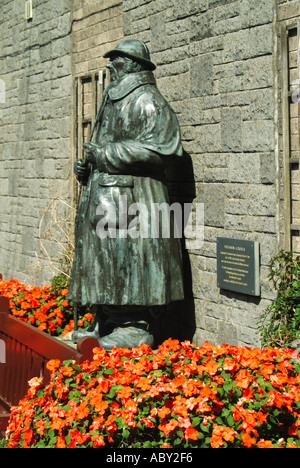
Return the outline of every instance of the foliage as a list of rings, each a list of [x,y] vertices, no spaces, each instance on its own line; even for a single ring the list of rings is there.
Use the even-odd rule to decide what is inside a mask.
[[[275,299],[260,318],[260,326],[261,340],[264,345],[284,347],[289,345],[295,340],[300,338],[300,256],[295,257],[294,252],[282,251],[272,259],[269,266],[270,270],[269,279],[271,280],[277,295]]]
[[[73,245],[69,242],[62,256],[59,260],[59,273],[53,276],[51,280],[51,293],[55,294],[55,292],[59,294],[60,290],[64,289],[68,289],[70,279],[72,263],[73,255]]]
[[[64,335],[72,330],[74,326],[72,305],[67,299],[68,288],[56,289],[47,284],[43,287],[39,287],[32,285],[25,285],[16,279],[4,281],[0,279],[0,294],[9,298],[10,313],[14,316],[36,327],[41,330],[54,336]],[[92,314],[82,309],[78,322],[78,326],[83,328],[88,326],[93,317]]]
[[[8,443],[7,442],[5,439],[0,439],[0,449],[3,448],[7,448]]]
[[[52,277],[51,281],[51,285],[50,292],[53,294],[59,294],[61,290],[66,289],[68,289],[69,282],[69,278],[63,273],[60,273]]]
[[[93,361],[79,365],[74,362],[53,360],[47,364],[51,379],[49,385],[44,385],[41,377],[30,380],[28,394],[12,411],[7,433],[8,448],[46,447],[77,448],[163,448],[204,448],[275,447],[291,448],[300,447],[300,366],[294,352],[277,348],[254,349],[224,345],[215,347],[206,342],[200,348],[186,341],[182,343],[169,339],[162,344],[156,353],[147,344],[131,350],[115,348],[109,354],[102,348],[95,348]]]

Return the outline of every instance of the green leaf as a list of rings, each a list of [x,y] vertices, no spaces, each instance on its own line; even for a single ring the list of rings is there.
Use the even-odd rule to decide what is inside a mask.
[[[202,432],[207,433],[209,432],[209,426],[207,425],[200,424],[200,425]]]
[[[194,427],[194,428],[200,425],[202,418],[200,417],[195,417],[194,419],[193,417],[192,423],[192,427]]]

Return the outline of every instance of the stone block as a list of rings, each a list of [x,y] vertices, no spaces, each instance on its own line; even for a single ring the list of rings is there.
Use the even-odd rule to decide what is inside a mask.
[[[238,108],[231,107],[233,108],[223,108],[221,111],[221,131],[222,147],[225,152],[229,151],[240,152],[242,149],[242,129],[241,110]]]
[[[265,89],[254,90],[246,93],[249,98],[249,104],[243,107],[242,112],[242,120],[271,120],[274,115],[274,107],[273,88],[263,88]]]
[[[178,117],[181,126],[194,125],[192,126],[198,125],[203,121],[202,106],[201,98],[195,98],[191,99],[186,99],[184,102],[180,101],[173,106],[173,107]]]
[[[212,54],[206,54],[196,58],[191,59],[191,70],[190,74],[191,78],[191,97],[203,96],[207,95],[211,95],[213,91],[213,69]]]
[[[271,55],[266,55],[268,56],[254,58],[249,60],[244,63],[244,85],[245,89],[255,89],[273,87],[273,59]]]
[[[231,33],[226,35],[224,39],[224,43],[223,62],[231,62],[239,60],[243,60],[246,59],[249,53],[249,30],[239,30],[241,31]]]
[[[248,189],[249,198],[248,201],[248,214],[252,216],[276,216],[276,195],[275,191],[274,186],[250,185]]]
[[[260,158],[261,174],[261,183],[264,184],[271,184],[275,183],[276,179],[276,170],[275,159],[275,155],[272,151],[271,153],[265,153],[261,154]]]
[[[276,228],[275,211],[274,213],[274,217],[253,216],[251,219],[252,230],[256,232],[270,233],[275,234],[276,232]]]
[[[217,342],[220,344],[226,343],[232,346],[234,346],[238,345],[238,328],[234,325],[231,323],[218,320],[217,325]]]
[[[251,227],[251,221],[248,216],[244,216],[236,215],[228,214],[226,213],[224,217],[224,228],[226,232],[231,231],[240,231],[249,232],[249,231]]]
[[[254,121],[244,121],[242,125],[243,150],[249,152],[272,151],[274,148],[274,124],[272,120],[256,120]]]
[[[158,79],[158,87],[167,100],[171,102],[174,101],[182,101],[189,98],[189,74],[184,74],[168,77]]]
[[[224,51],[223,56],[224,62],[230,62],[240,60],[244,60],[272,53],[273,47],[272,25],[268,24],[254,28],[246,29],[227,34],[224,39]]]
[[[198,152],[210,153],[221,152],[222,148],[221,128],[221,124],[217,123],[216,124],[206,125],[202,125],[196,128],[195,133],[196,137],[194,142],[195,152],[200,153]]]
[[[151,16],[150,20],[151,40],[152,48],[152,52],[154,52],[161,51],[166,49],[165,42],[165,18],[163,13],[159,13],[152,16]]]
[[[224,227],[225,203],[225,189],[223,184],[217,183],[206,183],[202,184],[199,184],[197,196],[197,203],[204,203],[204,220],[205,226]]]
[[[206,38],[213,36],[214,32],[213,30],[214,20],[213,11],[209,11],[198,16],[192,17],[191,22],[191,33],[190,37],[191,41],[200,41]]]
[[[299,2],[300,1],[296,0],[295,1],[291,1],[282,5],[281,4],[278,8],[278,17],[279,21],[292,18],[299,16],[300,12],[300,7]]]
[[[273,0],[240,0],[239,5],[240,3],[240,12],[243,22],[244,27],[251,27],[264,24],[268,24],[272,23],[273,17]]]
[[[175,0],[175,6],[176,16],[179,18],[183,18],[194,14],[206,12],[208,8],[208,0],[188,0],[190,1],[182,0]]]
[[[229,160],[229,178],[230,182],[235,183],[260,183],[260,155],[255,153],[251,154],[241,154],[237,153],[235,154],[231,154]]]

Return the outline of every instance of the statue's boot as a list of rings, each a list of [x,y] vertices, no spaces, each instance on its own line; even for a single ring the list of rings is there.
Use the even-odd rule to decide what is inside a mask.
[[[72,342],[77,343],[81,337],[90,337],[98,339],[101,335],[100,331],[101,327],[101,322],[103,321],[102,312],[102,307],[97,305],[93,305],[91,309],[91,313],[94,315],[94,319],[91,325],[84,329],[74,331],[72,335]]]
[[[72,340],[75,344],[76,343],[78,342],[80,338],[85,337],[90,337],[98,339],[100,337],[99,328],[99,323],[95,321],[94,322],[94,323],[85,329],[79,330],[74,331],[72,335]]]
[[[128,322],[121,325],[123,326],[116,327],[110,334],[100,338],[98,341],[100,347],[102,347],[107,351],[111,351],[114,346],[118,348],[127,348],[138,347],[142,344],[148,344],[152,346],[154,342],[154,338],[152,334],[148,331],[149,326],[147,322],[143,321],[136,322]]]

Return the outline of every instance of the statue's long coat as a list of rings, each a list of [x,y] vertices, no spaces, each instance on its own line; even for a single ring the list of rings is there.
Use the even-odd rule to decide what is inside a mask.
[[[178,122],[174,112],[157,89],[153,73],[147,71],[129,75],[107,87],[95,130],[94,141],[100,149],[97,155],[97,163],[93,166],[78,210],[76,224],[76,244],[68,298],[82,304],[131,305],[161,305],[183,299],[182,259],[180,238],[174,238],[171,225],[171,236],[164,238],[161,234],[155,238],[151,238],[151,225],[156,226],[157,216],[150,211],[154,203],[169,203],[168,193],[164,180],[164,169],[174,156],[180,157],[183,153]],[[141,215],[149,213],[146,235],[123,238],[118,231],[115,237],[100,238],[98,229],[101,216],[96,216],[97,205],[103,207],[112,200],[118,205],[119,195],[126,195],[128,203],[142,203],[146,208]],[[129,217],[128,223],[135,218]]]

